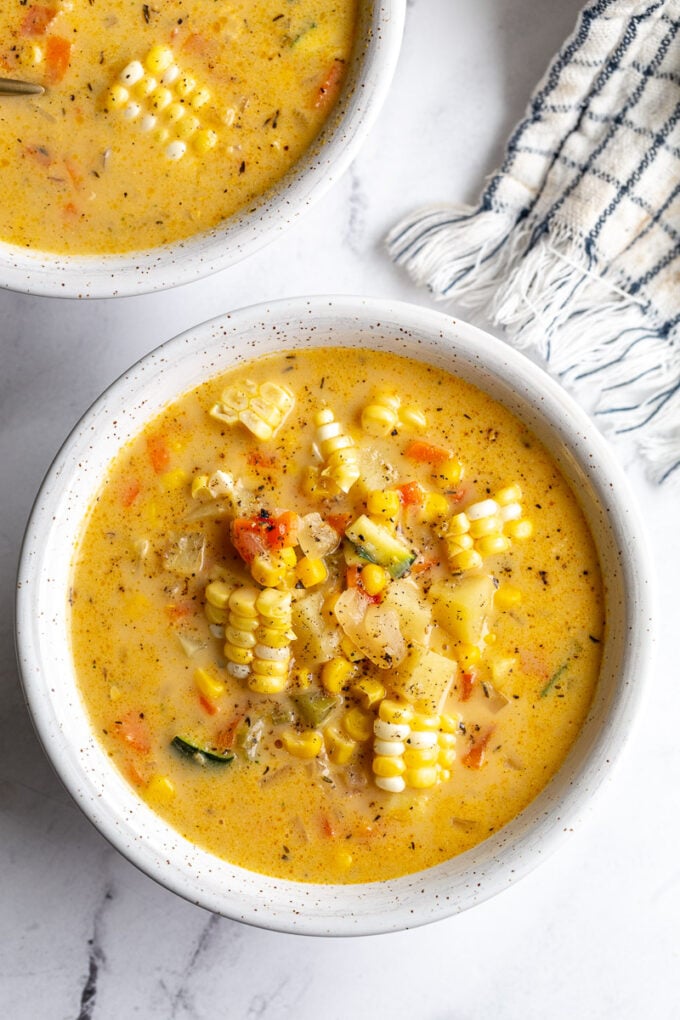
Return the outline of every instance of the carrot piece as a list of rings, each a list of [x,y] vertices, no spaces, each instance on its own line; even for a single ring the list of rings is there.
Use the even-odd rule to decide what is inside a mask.
[[[49,84],[56,84],[62,81],[69,67],[71,47],[70,41],[58,36],[47,36],[45,57],[46,65],[46,79]]]
[[[337,97],[343,80],[345,75],[345,63],[342,59],[335,58],[329,68],[324,78],[318,87],[313,104],[315,108],[320,109],[330,107]]]
[[[298,515],[291,511],[285,511],[280,515],[273,517],[262,513],[254,517],[236,518],[231,524],[231,539],[236,550],[244,561],[249,565],[257,555],[267,550],[278,550],[297,545]]]
[[[248,464],[255,467],[270,468],[276,465],[276,457],[265,454],[258,450],[249,452],[247,459]]]
[[[232,749],[235,741],[238,729],[242,722],[244,717],[241,715],[236,715],[226,727],[220,730],[215,739],[215,746],[224,749]]]
[[[51,21],[56,17],[57,12],[56,8],[37,5],[30,6],[23,19],[19,28],[19,34],[22,36],[35,36],[44,34]]]
[[[480,738],[473,744],[471,748],[462,759],[462,762],[466,767],[480,769],[485,762],[485,754],[488,743],[494,731],[493,726]]]
[[[185,602],[183,603],[170,604],[165,606],[165,610],[171,622],[173,623],[185,618],[194,612],[194,604]]]
[[[261,531],[256,520],[249,518],[237,518],[232,521],[230,532],[232,544],[245,563],[251,564],[257,555],[263,552],[265,547]]]
[[[53,160],[47,149],[39,145],[25,146],[25,153],[33,158],[37,164],[44,167],[48,167],[52,164]]]
[[[130,710],[121,720],[116,720],[114,732],[130,748],[142,754],[148,753],[151,747],[151,742],[147,725],[142,714]]]
[[[441,464],[452,459],[452,453],[448,450],[442,447],[419,440],[413,440],[405,450],[405,454],[408,458],[421,463],[436,464]]]
[[[122,489],[120,498],[123,507],[128,508],[131,506],[139,494],[141,487],[139,481],[135,479],[131,479]]]
[[[202,695],[199,696],[199,701],[204,710],[211,716],[217,714],[219,710],[218,706],[216,705],[206,697]]]
[[[156,434],[147,435],[146,444],[147,452],[153,469],[156,474],[162,474],[168,467],[170,460],[170,453],[165,439],[162,435]]]
[[[77,190],[81,188],[84,178],[84,174],[78,167],[76,160],[70,157],[64,157],[64,164],[69,177],[74,188]]]
[[[412,481],[395,487],[399,493],[401,502],[406,506],[415,506],[419,507],[423,505],[424,493],[422,487],[418,482]]]
[[[469,700],[476,680],[476,670],[471,670],[469,671],[462,671],[461,676],[461,685],[460,700],[465,701]]]

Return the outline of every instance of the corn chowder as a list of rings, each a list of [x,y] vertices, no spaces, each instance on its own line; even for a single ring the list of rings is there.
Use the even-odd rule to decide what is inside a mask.
[[[72,646],[82,695],[105,751],[148,804],[189,840],[238,865],[273,876],[312,882],[363,882],[397,876],[434,865],[479,843],[522,811],[558,769],[585,718],[597,679],[603,630],[602,585],[594,543],[577,503],[551,458],[522,423],[489,397],[456,377],[390,353],[328,349],[267,356],[200,386],[173,404],[120,453],[92,507],[76,558],[72,582]]]
[[[250,206],[287,173],[316,138],[339,94],[353,45],[358,0],[218,0],[209,4],[194,0],[170,0],[158,5],[126,0],[55,0],[42,4],[13,0],[0,6],[0,76],[28,79],[47,88],[42,97],[4,99],[0,105],[0,147],[4,198],[0,206],[0,239],[20,246],[59,253],[98,254],[150,248],[191,236]]]

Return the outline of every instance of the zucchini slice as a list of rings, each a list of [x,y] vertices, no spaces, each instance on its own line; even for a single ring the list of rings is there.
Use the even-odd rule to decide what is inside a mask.
[[[235,757],[234,753],[228,750],[221,754],[202,747],[180,736],[175,736],[171,742],[172,746],[186,756],[192,759],[196,764],[203,765],[210,763],[225,765],[230,763]]]
[[[372,520],[366,515],[360,515],[346,530],[345,535],[359,556],[364,560],[383,566],[393,578],[401,577],[409,570],[416,557],[417,553],[407,546],[386,527]]]

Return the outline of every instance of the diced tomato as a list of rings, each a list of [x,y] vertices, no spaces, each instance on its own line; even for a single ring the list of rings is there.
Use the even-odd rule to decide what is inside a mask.
[[[330,526],[342,536],[345,532],[352,519],[352,515],[349,513],[333,513],[327,515],[325,519]]]
[[[411,566],[411,573],[418,574],[438,565],[441,561],[439,559],[431,557],[429,558],[423,558],[422,556],[418,556]]]
[[[442,447],[419,440],[413,440],[405,450],[405,454],[408,458],[420,463],[437,464],[441,464],[452,459],[452,454],[449,450]]]
[[[461,671],[461,681],[460,700],[466,701],[470,698],[476,679],[476,670]]]
[[[345,62],[336,58],[330,66],[323,80],[316,91],[313,106],[318,109],[329,107],[336,99],[345,75]]]
[[[255,557],[265,551],[279,550],[297,544],[298,515],[291,511],[286,511],[275,517],[262,513],[254,517],[244,518],[236,518],[231,524],[231,538],[235,549],[247,564],[251,564]]]
[[[247,459],[249,465],[256,467],[271,468],[276,464],[276,458],[273,456],[267,455],[258,450],[249,452]]]
[[[422,506],[424,499],[424,492],[421,486],[418,482],[413,481],[396,486],[398,492],[402,503],[406,506],[414,506],[418,507]]]
[[[148,455],[155,474],[161,474],[168,468],[170,461],[170,453],[164,436],[157,434],[150,434],[146,440],[146,446]]]
[[[71,45],[70,41],[58,36],[47,36],[45,59],[46,65],[46,81],[50,84],[56,84],[62,81],[68,69],[70,61]]]
[[[175,622],[193,614],[194,610],[194,605],[190,602],[185,602],[183,603],[179,603],[167,605],[165,606],[165,610],[171,622]]]
[[[121,502],[124,507],[127,508],[131,506],[139,494],[141,486],[138,480],[133,479],[126,483],[121,492]]]
[[[124,716],[121,720],[117,720],[114,725],[114,732],[128,747],[140,753],[145,754],[149,752],[151,744],[148,728],[145,719],[138,713],[131,711]]]
[[[20,35],[25,36],[35,36],[44,34],[51,21],[56,17],[57,12],[56,8],[37,5],[30,6],[21,23],[19,30]]]
[[[323,835],[327,838],[332,839],[336,838],[338,834],[338,825],[337,820],[326,814],[321,815],[321,827]]]
[[[124,773],[133,786],[140,787],[146,785],[146,780],[133,761],[128,761],[124,767]]]
[[[473,744],[471,748],[462,759],[462,762],[466,767],[480,769],[485,762],[485,754],[488,743],[494,731],[492,727]]]
[[[220,730],[215,739],[215,746],[221,749],[232,749],[235,742],[237,730],[243,721],[243,715],[236,715],[226,727]]]

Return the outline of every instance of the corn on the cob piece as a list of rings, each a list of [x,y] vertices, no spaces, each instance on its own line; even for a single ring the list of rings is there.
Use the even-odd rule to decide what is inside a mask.
[[[363,409],[361,415],[361,422],[363,430],[368,434],[374,437],[380,437],[388,435],[396,426],[404,426],[419,429],[424,428],[427,424],[427,419],[423,411],[415,405],[402,406],[401,397],[393,392],[379,389],[374,395],[370,401]]]
[[[295,403],[294,395],[286,386],[272,381],[266,381],[259,385],[247,379],[242,385],[233,385],[223,391],[219,402],[210,409],[210,416],[231,425],[241,423],[257,438],[264,441],[272,439],[283,424],[293,408]]]
[[[127,121],[136,122],[141,131],[165,146],[165,154],[170,162],[180,160],[191,146],[198,154],[207,152],[218,143],[218,135],[210,126],[206,127],[195,113],[211,99],[209,91],[180,69],[171,48],[160,44],[152,47],[142,60],[134,59],[124,67],[110,89],[105,101],[106,109],[119,112]]]
[[[229,598],[224,651],[229,675],[247,684],[252,691],[270,694],[282,692],[288,686],[291,662],[291,643],[294,637],[291,627],[292,614],[290,594],[271,588],[257,589],[246,585],[233,590]]]
[[[512,541],[529,538],[533,529],[530,521],[524,518],[520,501],[522,496],[521,488],[517,483],[502,489],[492,498],[486,498],[470,504],[464,512],[456,514],[451,518],[445,537],[449,563],[453,569],[463,571],[480,567],[485,557],[505,552],[511,547]]]
[[[352,438],[347,434],[330,409],[321,410],[315,415],[316,441],[323,464],[321,476],[333,482],[343,492],[348,493],[361,474],[358,451]]]
[[[427,789],[449,779],[451,767],[455,759],[455,745],[458,720],[446,714],[428,716],[415,712],[408,706],[386,699],[381,702],[374,725],[373,758],[372,769],[376,786],[387,792],[398,793],[408,789]]]

